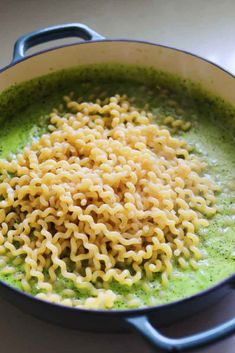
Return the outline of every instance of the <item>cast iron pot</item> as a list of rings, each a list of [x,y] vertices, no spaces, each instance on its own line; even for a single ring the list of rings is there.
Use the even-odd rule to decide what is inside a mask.
[[[0,92],[14,84],[56,71],[78,65],[111,62],[111,63],[136,64],[161,70],[174,74],[201,84],[204,88],[235,105],[235,80],[232,74],[204,59],[181,50],[152,43],[130,40],[108,40],[83,24],[72,23],[41,29],[23,36],[18,39],[15,45],[12,63],[0,71]],[[235,287],[235,274],[212,287],[188,298],[164,305],[132,310],[89,310],[73,308],[50,303],[37,299],[10,286],[0,281],[0,294],[3,298],[16,305],[21,309],[44,320],[75,329],[110,332],[121,332],[133,329],[137,331],[155,347],[161,351],[176,352],[188,350],[217,341],[235,332],[235,318],[205,332],[181,338],[169,338],[162,335],[156,327],[170,323],[191,315],[214,303]],[[77,37],[86,40],[75,44],[62,46],[25,57],[27,49],[41,43],[66,37]]]

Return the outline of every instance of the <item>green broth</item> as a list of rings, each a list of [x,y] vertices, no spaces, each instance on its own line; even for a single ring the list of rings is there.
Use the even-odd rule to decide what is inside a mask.
[[[235,159],[234,155],[235,139],[235,112],[233,108],[218,98],[212,96],[193,84],[154,70],[135,67],[105,65],[96,66],[82,67],[55,73],[12,87],[0,95],[0,120],[2,127],[0,133],[0,158],[10,158],[12,153],[18,152],[34,138],[45,132],[49,113],[62,102],[62,97],[73,91],[76,97],[81,97],[85,100],[94,99],[115,94],[126,94],[130,97],[136,97],[135,105],[142,107],[148,102],[149,108],[156,116],[157,122],[161,122],[162,117],[169,115],[192,122],[192,127],[189,131],[178,133],[194,147],[194,152],[208,162],[207,173],[221,185],[222,192],[217,195],[217,204],[222,208],[210,222],[209,228],[199,231],[202,247],[207,253],[206,259],[202,261],[198,270],[183,270],[175,266],[168,289],[162,288],[158,275],[149,285],[149,291],[141,283],[130,288],[111,283],[110,287],[117,293],[124,294],[124,298],[130,295],[140,299],[143,306],[164,303],[186,297],[211,286],[235,272]],[[74,288],[71,282],[62,280],[58,274],[58,280],[54,289],[59,293],[65,287]],[[6,275],[0,274],[0,278],[21,289],[21,283],[15,279],[14,275]],[[116,308],[127,308],[127,301],[122,299],[116,302]],[[76,291],[78,297],[88,297],[88,293]],[[33,290],[34,295],[36,291],[36,285]]]

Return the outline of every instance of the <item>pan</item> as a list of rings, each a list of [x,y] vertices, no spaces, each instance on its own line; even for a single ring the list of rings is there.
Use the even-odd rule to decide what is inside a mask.
[[[142,41],[121,39],[107,39],[85,25],[77,23],[71,23],[40,29],[22,36],[15,43],[12,62],[0,71],[0,92],[16,84],[47,74],[79,65],[100,64],[105,62],[127,64],[133,64],[156,69],[180,76],[184,79],[199,83],[202,87],[230,103],[235,105],[235,83],[234,76],[222,68],[196,55],[174,48]],[[160,330],[161,326],[175,322],[186,316],[190,316],[216,302],[235,287],[235,274],[210,288],[190,297],[167,304],[144,308],[128,310],[92,310],[73,308],[44,301],[14,288],[2,281],[0,283],[0,296],[18,307],[22,310],[39,318],[56,324],[75,329],[105,332],[127,332],[132,330],[136,331],[146,339],[157,351],[176,352],[190,350],[222,339],[235,332],[235,318],[210,329],[187,337],[175,338],[165,337]],[[32,47],[50,41],[70,37],[79,37],[79,42],[42,51],[32,55],[26,56],[27,50]]]

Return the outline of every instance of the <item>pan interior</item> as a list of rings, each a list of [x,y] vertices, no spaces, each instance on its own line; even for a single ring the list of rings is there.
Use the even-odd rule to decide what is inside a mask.
[[[176,266],[172,274],[168,288],[163,288],[160,283],[158,274],[146,287],[146,283],[136,284],[129,288],[121,286],[116,283],[111,283],[110,288],[114,291],[123,295],[121,299],[116,302],[115,308],[130,308],[129,303],[141,303],[140,306],[156,305],[173,301],[186,297],[207,288],[235,272],[235,160],[234,156],[235,138],[235,112],[234,108],[217,97],[211,95],[198,86],[161,72],[134,66],[125,66],[108,64],[75,68],[58,72],[20,84],[7,90],[0,95],[0,158],[11,158],[12,154],[22,150],[32,139],[36,138],[45,132],[49,114],[53,108],[59,106],[63,96],[73,91],[77,97],[82,97],[86,101],[116,94],[126,94],[130,97],[135,97],[137,106],[143,108],[147,103],[150,111],[160,119],[168,115],[191,122],[192,126],[189,131],[174,133],[189,142],[194,147],[194,153],[207,161],[208,165],[206,172],[221,186],[221,191],[217,196],[218,213],[210,220],[210,227],[199,230],[202,247],[207,255],[200,263],[198,270],[189,269],[183,270]],[[10,284],[21,289],[21,285],[14,275],[0,273],[0,278]],[[58,293],[65,287],[73,288],[73,284],[58,277],[57,289]],[[78,298],[89,294],[77,291]],[[32,293],[37,293],[36,284]]]

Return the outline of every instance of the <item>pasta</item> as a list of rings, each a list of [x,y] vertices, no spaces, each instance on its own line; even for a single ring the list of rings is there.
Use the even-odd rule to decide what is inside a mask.
[[[215,193],[217,186],[202,174],[206,164],[196,157],[184,140],[172,136],[169,130],[152,122],[154,116],[149,112],[139,110],[131,104],[126,96],[115,95],[104,101],[98,100],[94,103],[77,101],[65,96],[66,111],[62,113],[54,109],[50,116],[49,132],[33,142],[10,161],[0,159],[0,256],[0,265],[4,273],[13,273],[22,269],[18,274],[23,290],[30,292],[36,289],[36,297],[70,306],[92,308],[112,308],[118,297],[108,286],[113,280],[121,285],[131,286],[146,277],[150,282],[158,273],[163,286],[167,286],[175,262],[183,268],[197,268],[197,261],[202,257],[197,229],[208,225],[207,218],[216,214]],[[183,130],[190,128],[189,123],[166,117],[164,123]],[[72,284],[74,289],[67,288],[58,294],[55,289],[58,276]],[[91,294],[85,300],[76,296],[75,290],[87,291]],[[132,298],[129,304],[133,307],[139,305],[138,299]]]

